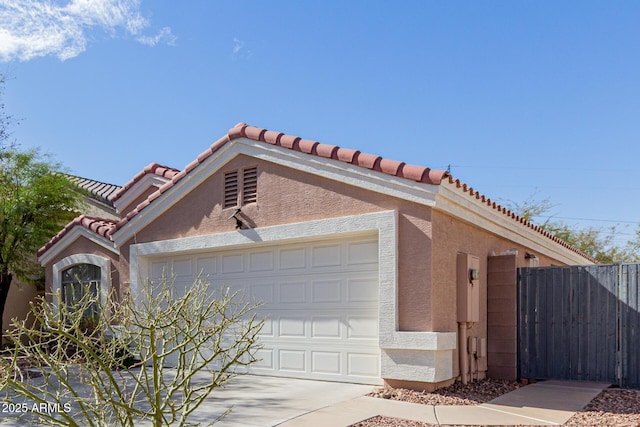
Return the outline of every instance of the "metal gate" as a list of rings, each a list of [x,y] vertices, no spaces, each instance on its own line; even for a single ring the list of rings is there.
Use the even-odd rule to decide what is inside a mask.
[[[559,379],[608,382],[627,387],[640,387],[640,337],[639,290],[640,265],[635,264],[523,268],[519,270],[518,301],[518,358],[519,376],[523,378]]]

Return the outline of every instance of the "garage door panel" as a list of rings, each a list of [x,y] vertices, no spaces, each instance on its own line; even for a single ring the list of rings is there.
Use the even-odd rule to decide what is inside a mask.
[[[309,301],[311,304],[340,303],[342,300],[342,281],[338,279],[328,280],[316,280],[311,282],[311,300]]]
[[[221,272],[224,276],[224,274],[236,273],[240,273],[244,272],[244,258],[245,258],[243,254],[230,254],[228,255],[223,255],[221,258]]]
[[[307,265],[306,248],[304,247],[297,247],[295,248],[283,249],[278,251],[279,259],[279,268],[282,270],[296,270],[305,269]]]
[[[196,260],[196,270],[197,274],[204,276],[211,275],[215,275],[217,270],[217,257],[198,257]]]
[[[347,244],[347,265],[360,265],[364,264],[373,265],[377,265],[378,261],[378,245],[376,240],[362,242],[350,243]]]
[[[340,266],[342,262],[342,246],[335,244],[331,245],[325,245],[312,247],[311,252],[311,268],[333,267]]]
[[[304,304],[307,300],[306,281],[296,281],[294,282],[279,283],[279,300],[280,304],[285,305],[290,305],[294,307],[299,304]]]
[[[263,326],[260,332],[259,336],[262,338],[272,338],[276,336],[275,333],[276,328],[274,325],[274,320],[270,318],[265,318],[264,321]]]
[[[342,352],[338,351],[311,351],[311,372],[314,373],[338,375],[342,374]]]
[[[380,357],[377,355],[366,353],[361,353],[351,352],[346,354],[347,362],[347,375],[358,377],[378,378],[380,374]]]
[[[275,362],[274,349],[261,349],[255,352],[256,362],[252,365],[254,369],[274,371],[275,367]]]
[[[172,269],[172,275],[179,279],[186,278],[191,278],[194,276],[193,265],[193,260],[189,259],[180,259],[173,262]]]
[[[223,251],[153,259],[148,263],[150,276],[161,276],[163,269],[173,269],[178,286],[188,287],[199,274],[207,275],[214,291],[227,287],[245,297],[248,302],[260,302],[261,306],[254,310],[257,317],[266,320],[259,336],[262,347],[254,354],[259,360],[248,369],[251,373],[280,376],[378,384],[380,380],[380,352],[378,340],[378,254],[377,239],[366,238],[329,240],[305,244],[262,246],[245,250]]]
[[[259,272],[274,271],[274,253],[271,251],[265,251],[263,252],[255,252],[249,254],[249,271],[254,272]]]
[[[347,321],[348,327],[348,338],[352,339],[367,340],[373,340],[377,342],[379,333],[378,328],[378,322],[377,317],[373,316],[349,316]]]
[[[276,299],[276,287],[274,283],[267,283],[263,284],[255,285],[250,287],[250,296],[252,301],[258,301],[266,305],[271,305],[275,303]]]
[[[327,339],[341,339],[344,335],[342,322],[334,316],[317,316],[311,318],[311,339],[316,339],[320,338]]]
[[[275,336],[279,338],[296,338],[301,339],[307,338],[306,325],[306,318],[303,316],[296,317],[290,316],[286,316],[284,317],[280,317],[277,322],[278,328]]]
[[[362,302],[377,302],[379,298],[378,293],[377,278],[373,276],[369,277],[353,278],[347,279],[347,302],[353,303]]]
[[[278,353],[278,370],[283,371],[293,372],[300,373],[305,373],[307,364],[305,362],[306,355],[307,351],[304,349],[295,350],[291,349],[287,349],[285,350],[280,350]]]

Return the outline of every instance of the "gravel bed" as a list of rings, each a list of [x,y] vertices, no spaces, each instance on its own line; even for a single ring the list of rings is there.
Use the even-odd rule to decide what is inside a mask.
[[[385,390],[377,390],[369,395],[374,397],[397,400],[408,402],[435,405],[476,405],[487,402],[503,394],[516,389],[519,385],[515,382],[486,379],[464,385],[457,382],[451,386],[429,393],[403,389]],[[640,426],[640,390],[633,390],[612,388],[605,390],[590,402],[583,410],[578,412],[563,425],[568,427],[587,426]],[[378,416],[355,424],[350,427],[431,427],[436,425],[425,423]],[[472,427],[470,426],[449,426],[453,427]],[[499,427],[517,427],[515,426],[495,426]]]
[[[491,379],[484,379],[479,381],[469,382],[467,385],[457,382],[448,387],[437,390],[433,392],[416,391],[404,389],[382,390],[375,391],[369,396],[407,402],[431,405],[476,405],[487,402],[501,395],[519,388],[519,384],[515,381],[511,381]]]
[[[578,412],[564,425],[572,427],[577,426],[640,426],[640,390],[618,389],[606,389],[601,393],[585,407],[582,411]]]

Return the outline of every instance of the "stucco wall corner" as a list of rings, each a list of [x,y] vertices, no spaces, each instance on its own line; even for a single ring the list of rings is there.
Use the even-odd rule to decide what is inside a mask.
[[[453,332],[396,332],[389,334],[381,334],[380,339],[380,345],[382,349],[405,350],[439,351],[446,350],[452,350],[456,349],[457,343],[457,333]]]
[[[395,380],[435,383],[445,381],[453,378],[453,350],[430,351],[414,350],[401,350],[383,349],[381,355],[382,367],[381,372],[383,379],[388,380],[392,379]]]

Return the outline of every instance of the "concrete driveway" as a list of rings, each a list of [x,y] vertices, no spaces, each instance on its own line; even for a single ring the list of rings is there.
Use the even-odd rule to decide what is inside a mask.
[[[259,426],[264,427],[277,426],[287,421],[317,410],[364,396],[374,388],[370,385],[364,385],[247,375],[239,375],[230,380],[226,386],[215,390],[190,418],[191,422],[207,425],[217,419],[227,411],[232,410],[215,426]],[[18,426],[33,425],[33,414],[24,414],[15,420],[15,414],[0,413],[0,426]],[[80,394],[90,396],[91,392],[86,385],[79,384],[74,390]],[[24,399],[11,399],[17,403],[22,403]],[[151,422],[143,422],[141,426],[151,425]],[[197,373],[196,382],[200,376],[205,373]]]
[[[193,416],[192,422],[201,422],[205,425],[214,420],[229,408],[233,410],[215,426],[259,426],[263,427],[276,426],[284,422],[313,411],[363,396],[374,388],[370,385],[364,385],[282,378],[247,375],[242,375],[232,379],[226,387],[214,391]]]

